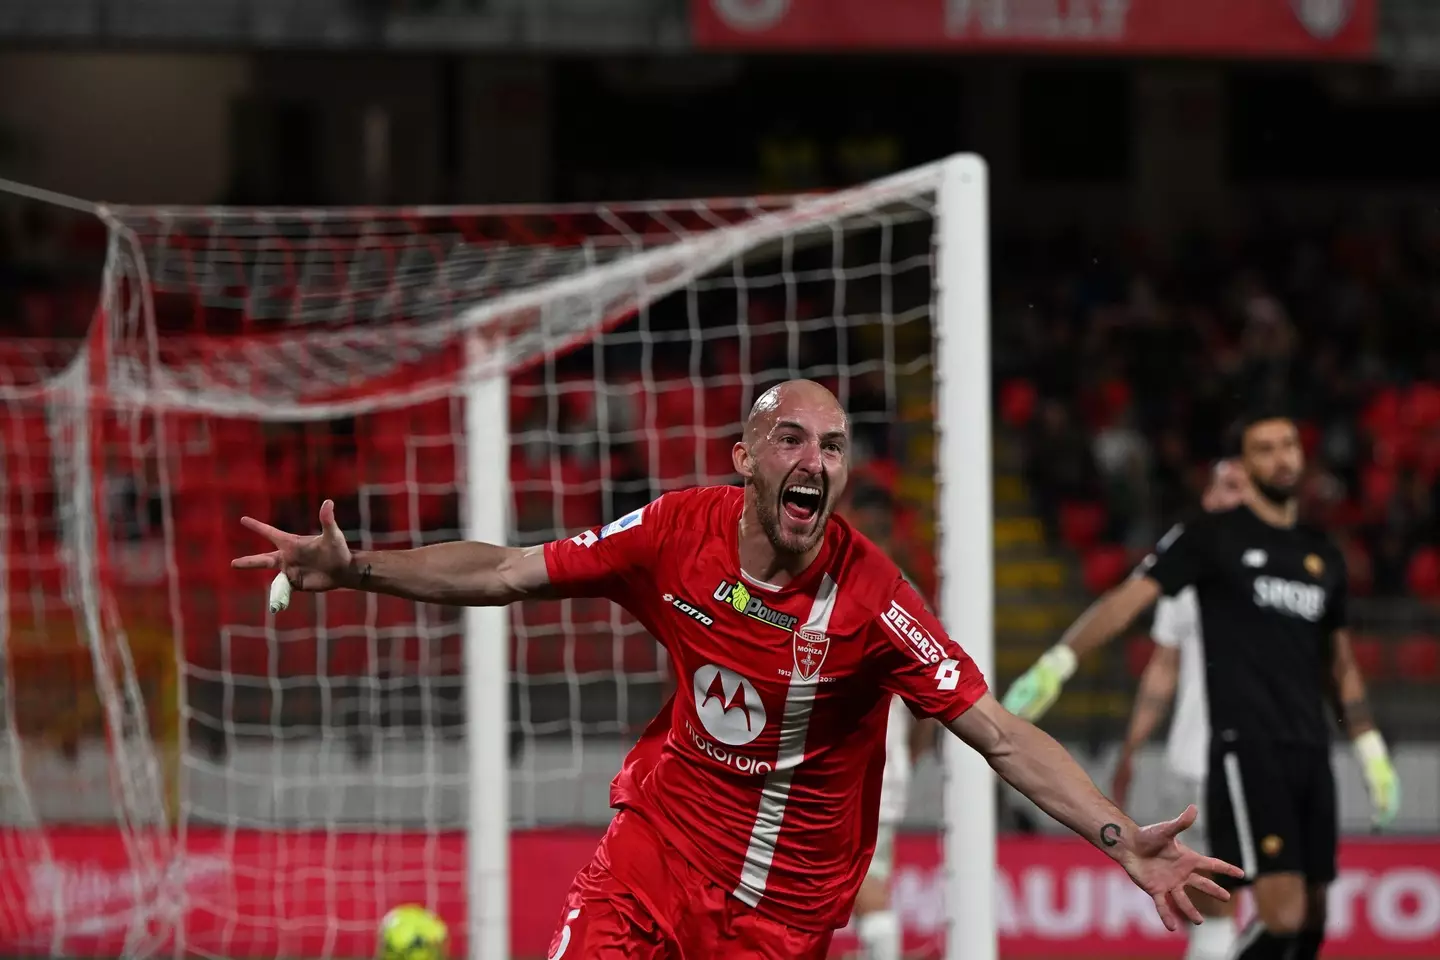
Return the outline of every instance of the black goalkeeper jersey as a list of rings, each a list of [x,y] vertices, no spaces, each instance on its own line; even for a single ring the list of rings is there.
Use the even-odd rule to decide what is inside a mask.
[[[1320,745],[1330,743],[1332,724],[1327,704],[1333,649],[1333,632],[1347,623],[1347,575],[1342,554],[1325,533],[1312,527],[1277,528],[1261,520],[1246,506],[1229,511],[1204,515],[1172,529],[1136,572],[1157,581],[1165,595],[1174,595],[1190,584],[1195,587],[1201,620],[1212,738],[1219,741],[1247,740]]]

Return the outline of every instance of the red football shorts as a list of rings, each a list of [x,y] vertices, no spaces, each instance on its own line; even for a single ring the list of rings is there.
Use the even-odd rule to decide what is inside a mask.
[[[549,947],[548,960],[753,960],[824,960],[834,931],[816,932],[794,928],[763,916],[703,876],[636,813],[623,809],[614,819],[591,862],[576,877],[568,893],[560,923]]]

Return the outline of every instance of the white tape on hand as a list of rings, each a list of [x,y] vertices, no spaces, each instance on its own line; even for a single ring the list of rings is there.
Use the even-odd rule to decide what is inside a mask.
[[[286,574],[282,571],[271,583],[269,591],[269,609],[272,614],[281,612],[288,608],[292,593],[292,587]]]

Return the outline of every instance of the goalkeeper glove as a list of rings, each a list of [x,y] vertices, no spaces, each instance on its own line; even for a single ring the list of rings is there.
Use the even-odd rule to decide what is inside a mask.
[[[1400,783],[1383,737],[1377,730],[1370,730],[1354,738],[1353,745],[1361,765],[1373,809],[1373,822],[1376,827],[1382,828],[1391,824],[1398,813],[1400,805]]]
[[[1058,697],[1063,685],[1075,672],[1077,661],[1073,648],[1061,642],[1051,648],[1007,690],[1003,700],[1004,707],[1015,715],[1032,722],[1037,722],[1050,708]]]

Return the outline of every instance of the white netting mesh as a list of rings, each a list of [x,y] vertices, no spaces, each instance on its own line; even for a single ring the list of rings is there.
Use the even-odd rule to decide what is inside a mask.
[[[467,387],[475,377],[509,377],[509,460],[512,543],[539,543],[618,516],[673,487],[732,480],[729,451],[750,402],[771,383],[798,375],[825,381],[853,414],[859,489],[895,500],[893,546],[922,586],[933,587],[933,220],[937,172],[928,168],[852,191],[822,196],[543,210],[286,211],[115,209],[102,321],[84,348],[52,355],[32,346],[0,393],[6,425],[4,674],[0,868],[2,898],[0,940],[43,952],[102,942],[131,955],[156,950],[172,932],[190,952],[225,957],[359,956],[370,953],[377,917],[403,899],[439,905],[462,930],[467,785],[474,776],[509,776],[512,827],[602,824],[608,816],[606,785],[624,751],[669,692],[664,655],[631,617],[603,603],[526,604],[511,611],[511,769],[477,772],[467,766],[462,618],[457,611],[350,593],[299,597],[282,618],[266,616],[263,582],[231,573],[228,558],[257,548],[236,520],[244,513],[305,531],[327,495],[351,541],[368,548],[406,547],[460,537],[466,505],[466,459]],[[74,822],[109,823],[89,840],[113,850],[89,880],[76,874]],[[80,691],[91,706],[39,711],[23,699],[46,683]],[[22,651],[24,634],[68,631],[70,658]],[[484,362],[466,361],[470,336],[485,342]],[[52,864],[54,882],[41,882],[29,862]]]

